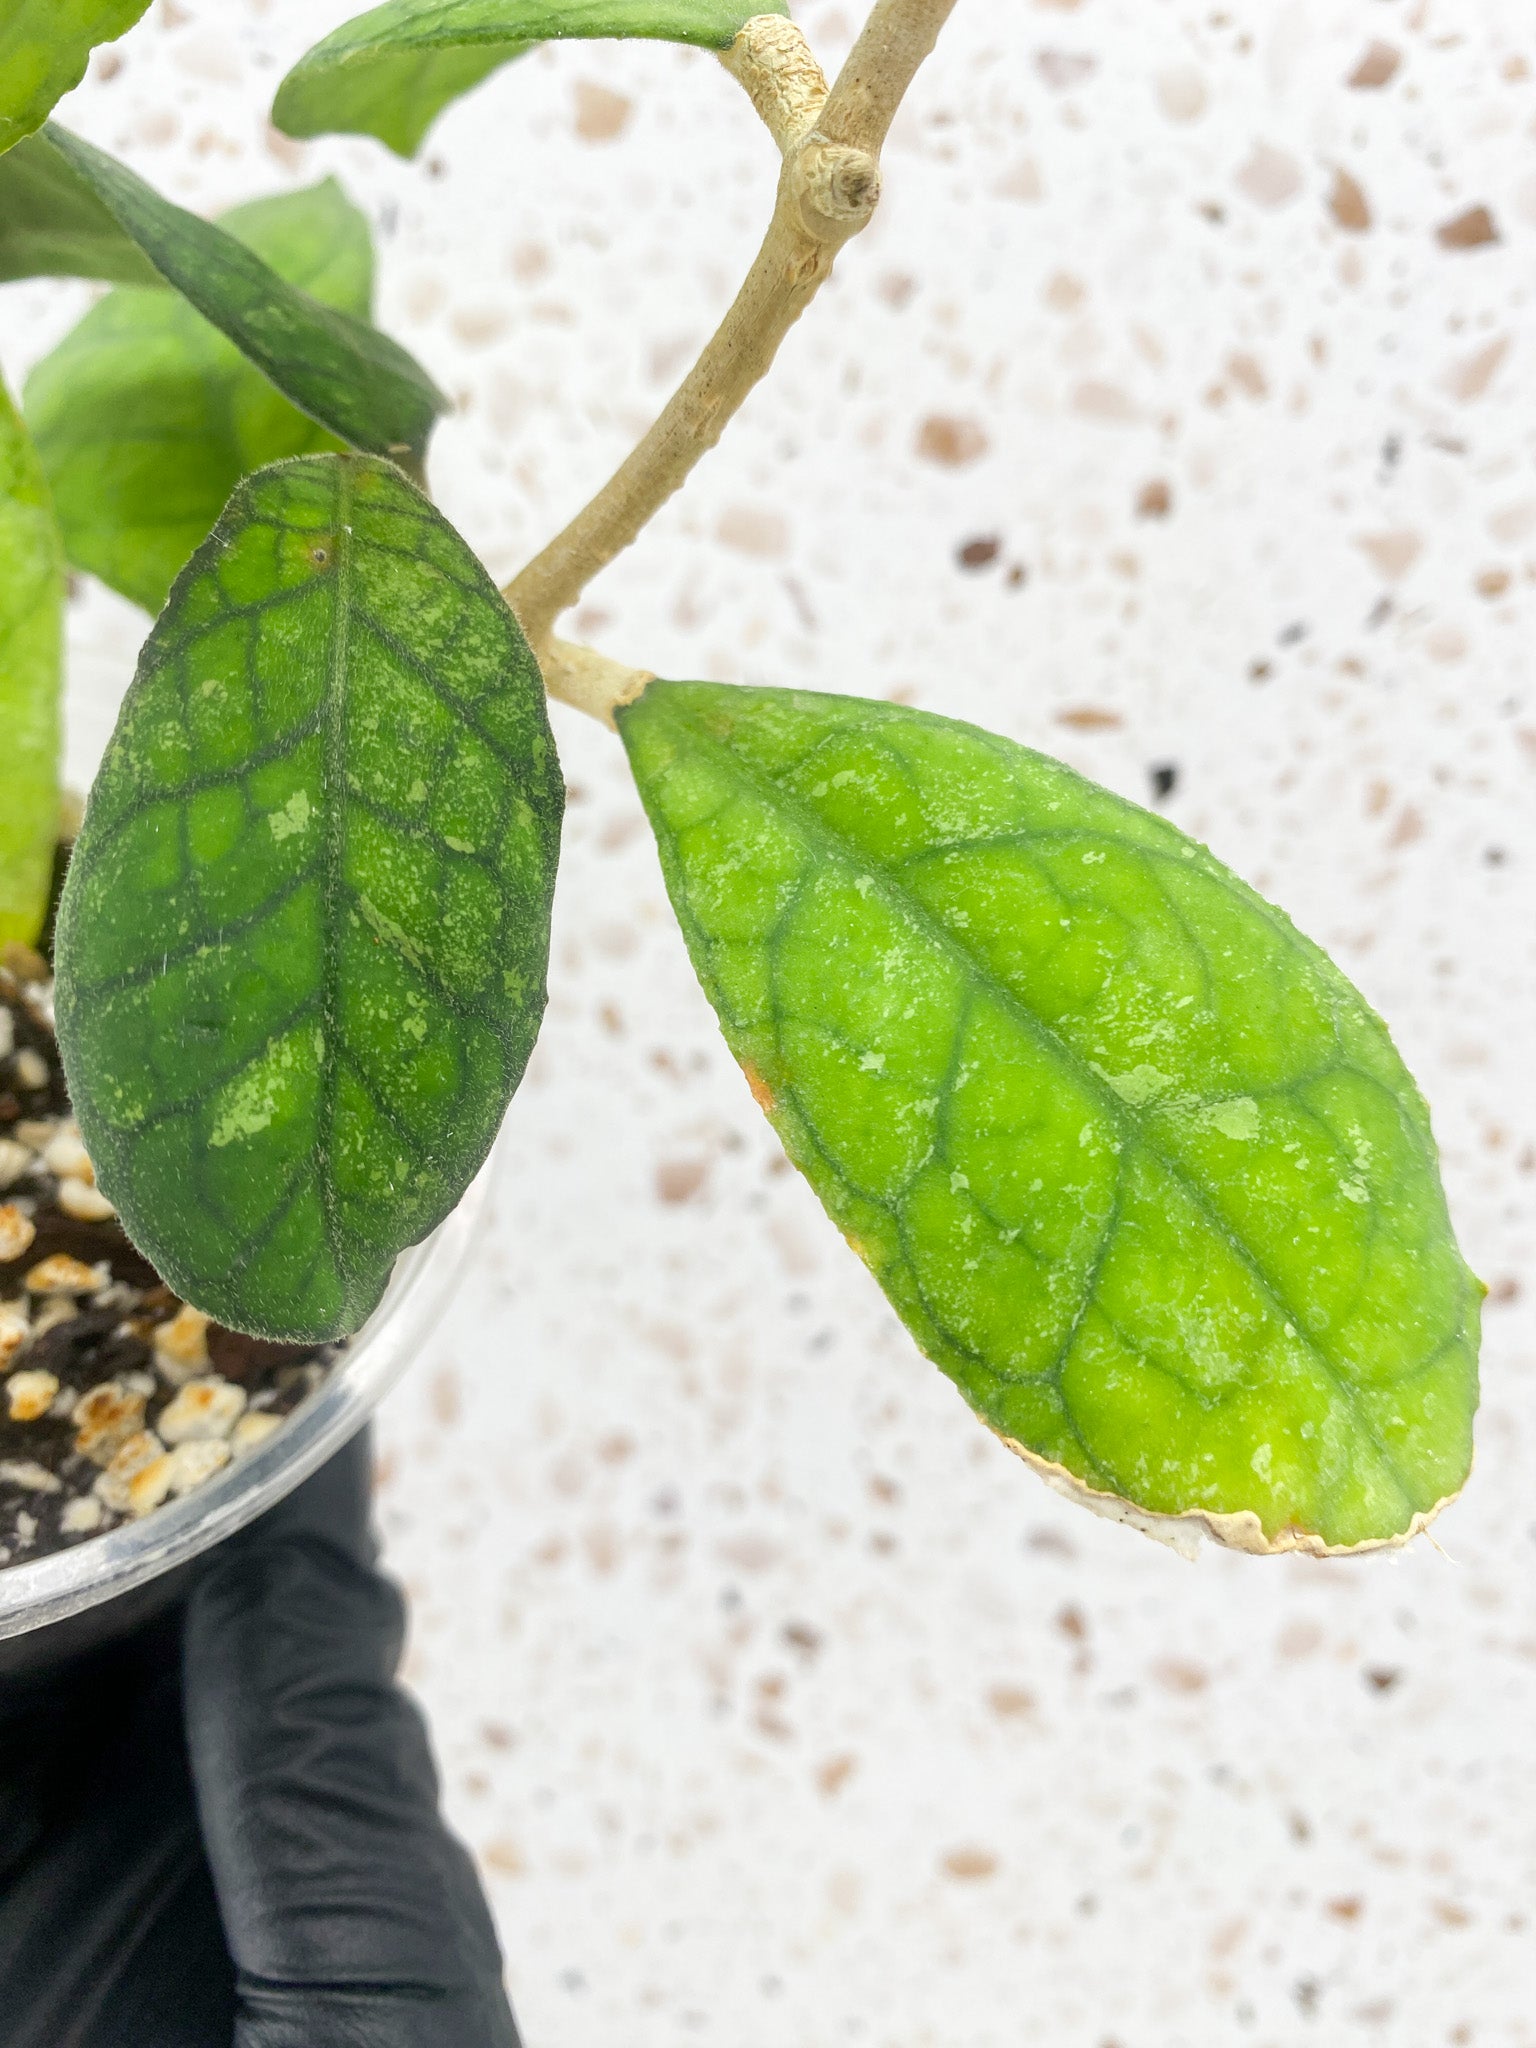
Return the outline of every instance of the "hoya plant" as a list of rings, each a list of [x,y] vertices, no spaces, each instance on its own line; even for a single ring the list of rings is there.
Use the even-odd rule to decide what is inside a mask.
[[[0,415],[0,674],[10,791],[0,830],[0,936],[34,942],[44,929],[56,837],[61,615],[66,560],[157,614],[87,806],[56,915],[57,1028],[84,1142],[130,1236],[179,1295],[238,1330],[297,1341],[345,1338],[377,1306],[397,1255],[451,1211],[488,1152],[540,1030],[563,797],[545,692],[608,724],[627,754],[695,969],[754,1097],[852,1249],[983,1423],[1054,1484],[1108,1514],[1179,1541],[1201,1531],[1248,1550],[1330,1553],[1404,1541],[1459,1490],[1470,1466],[1480,1290],[1456,1248],[1426,1107],[1379,1019],[1326,956],[1214,855],[1168,823],[1006,737],[871,697],[873,670],[840,696],[658,677],[557,637],[560,618],[706,454],[879,200],[881,143],[955,0],[880,0],[832,88],[785,7],[730,0],[392,0],[330,34],[281,81],[271,118],[289,136],[357,132],[408,158],[451,101],[549,37],[659,37],[719,52],[783,154],[776,206],[759,255],[717,334],[615,477],[502,591],[430,500],[430,436],[447,403],[425,370],[370,322],[372,256],[364,220],[333,182],[201,220],[47,117],[98,42],[128,29],[145,0],[21,0],[0,31],[0,277],[78,274],[113,286]]]

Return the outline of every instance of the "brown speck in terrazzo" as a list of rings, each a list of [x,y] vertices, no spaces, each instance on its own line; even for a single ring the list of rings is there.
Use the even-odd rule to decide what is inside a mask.
[[[977,536],[961,544],[956,551],[957,565],[964,570],[974,572],[987,568],[996,561],[1001,551],[1002,543],[1000,535]]]
[[[1060,1609],[1055,1618],[1057,1629],[1070,1640],[1079,1643],[1086,1641],[1089,1631],[1088,1622],[1081,1609],[1074,1604],[1068,1604]]]
[[[968,1845],[949,1850],[943,1857],[941,1867],[947,1876],[963,1882],[985,1881],[995,1875],[999,1867],[998,1858],[990,1850]]]
[[[824,1797],[831,1798],[838,1794],[857,1769],[857,1758],[847,1753],[831,1757],[818,1766],[815,1776],[818,1789]]]
[[[1097,61],[1091,54],[1049,48],[1036,51],[1034,58],[1035,69],[1045,84],[1055,91],[1065,91],[1086,82],[1097,70]]]
[[[1480,204],[1469,208],[1440,225],[1435,231],[1435,239],[1443,249],[1465,251],[1498,243],[1501,237],[1489,207]]]
[[[1423,551],[1424,543],[1421,535],[1410,530],[1400,529],[1356,537],[1355,544],[1385,580],[1394,581],[1406,575],[1418,560]]]
[[[634,111],[634,100],[589,80],[578,80],[574,89],[575,111],[574,124],[577,135],[586,142],[608,142],[617,138],[629,123]]]
[[[680,1204],[692,1201],[702,1193],[708,1177],[709,1165],[704,1159],[664,1161],[656,1168],[655,1185],[658,1200],[666,1204]]]
[[[1328,201],[1329,211],[1337,226],[1349,233],[1368,232],[1372,224],[1372,212],[1362,187],[1350,173],[1341,167],[1336,167]]]
[[[1290,202],[1300,191],[1303,180],[1302,168],[1292,156],[1270,145],[1257,143],[1235,178],[1237,185],[1252,202],[1264,208],[1278,208]]]
[[[1034,1695],[1026,1689],[1018,1685],[1000,1684],[992,1687],[987,1696],[987,1702],[992,1712],[1002,1719],[1011,1720],[1027,1718],[1034,1713],[1036,1705]]]
[[[1463,403],[1472,403],[1482,398],[1488,390],[1511,351],[1512,341],[1510,335],[1499,335],[1453,365],[1443,378],[1443,382],[1450,395]]]
[[[1379,40],[1373,40],[1367,47],[1346,82],[1353,89],[1379,89],[1387,85],[1396,74],[1401,64],[1400,53],[1391,45]]]
[[[1089,732],[1119,729],[1124,723],[1122,715],[1117,712],[1098,707],[1070,707],[1054,713],[1056,722],[1075,730]]]
[[[1158,1660],[1152,1667],[1152,1676],[1164,1689],[1176,1694],[1190,1695],[1202,1692],[1209,1686],[1209,1675],[1202,1667],[1186,1659],[1169,1657]]]
[[[987,436],[976,420],[933,414],[921,422],[916,439],[916,452],[923,459],[943,467],[956,468],[969,466],[986,454],[989,444]]]

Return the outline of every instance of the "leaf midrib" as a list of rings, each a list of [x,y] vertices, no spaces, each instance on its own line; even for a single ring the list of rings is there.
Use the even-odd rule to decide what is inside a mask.
[[[352,463],[343,455],[337,459],[333,606],[320,778],[324,832],[324,857],[321,881],[322,939],[321,1027],[324,1037],[321,1059],[321,1102],[317,1125],[321,1147],[320,1170],[316,1176],[325,1238],[332,1265],[345,1289],[348,1280],[338,1253],[340,1238],[331,1168],[334,1140],[335,1103],[341,1041],[338,1018],[341,920],[345,914],[345,870],[348,785],[346,759],[351,588],[353,573],[354,539],[351,522],[354,492]]]
[[[1260,1287],[1308,1353],[1344,1397],[1363,1436],[1373,1445],[1384,1468],[1406,1503],[1412,1500],[1398,1465],[1359,1404],[1359,1391],[1311,1337],[1301,1313],[1290,1305],[1283,1289],[1242,1241],[1179,1161],[1174,1160],[1132,1117],[1128,1107],[1084,1058],[1028,1006],[915,896],[876,861],[862,862],[887,900],[893,900],[945,950],[960,961],[970,975],[981,980],[1025,1026],[1027,1033],[1053,1051],[1105,1110],[1118,1129],[1139,1144],[1165,1169]],[[682,725],[721,758],[735,778],[789,812],[809,840],[831,850],[842,865],[860,864],[854,850],[799,797],[785,790],[710,732],[684,708],[668,705],[663,716]]]

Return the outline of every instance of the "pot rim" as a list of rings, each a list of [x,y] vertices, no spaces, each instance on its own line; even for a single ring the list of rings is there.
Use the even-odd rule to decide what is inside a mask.
[[[378,1309],[340,1355],[324,1382],[258,1448],[223,1469],[195,1492],[49,1556],[0,1568],[0,1641],[24,1635],[120,1596],[187,1563],[249,1523],[299,1485],[354,1434],[437,1325],[484,1214],[497,1152],[495,1146],[453,1212],[426,1238],[400,1255]]]

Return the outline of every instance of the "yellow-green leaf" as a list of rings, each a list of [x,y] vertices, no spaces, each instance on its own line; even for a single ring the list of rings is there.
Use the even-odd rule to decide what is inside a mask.
[[[1247,1549],[1345,1549],[1403,1539],[1462,1486],[1471,1458],[1480,1295],[1449,1224],[1427,1111],[1380,1021],[1321,951],[1205,850],[1169,825],[1029,750],[963,724],[890,705],[778,691],[655,682],[618,718],[695,965],[730,1043],[787,1147],[921,1344],[996,1433],[1107,1511],[1182,1534],[1193,1520]]]
[[[0,151],[5,151],[41,125],[59,99],[81,82],[93,47],[119,37],[143,15],[149,0],[6,0],[0,15]]]

